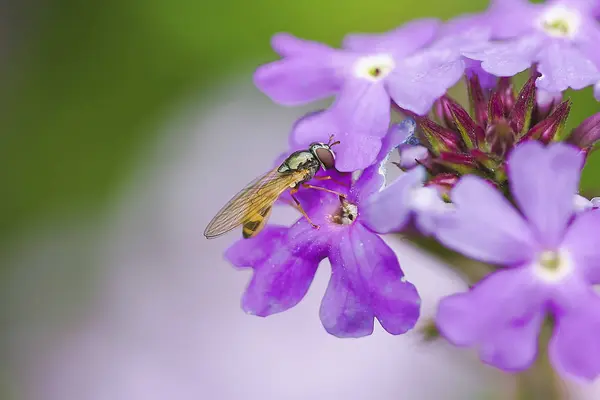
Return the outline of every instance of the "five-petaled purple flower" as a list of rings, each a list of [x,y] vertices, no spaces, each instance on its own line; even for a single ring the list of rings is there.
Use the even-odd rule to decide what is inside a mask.
[[[600,297],[592,286],[600,282],[600,211],[592,210],[575,213],[573,197],[577,191],[583,158],[578,149],[566,144],[552,144],[547,147],[533,141],[518,145],[508,159],[511,195],[520,212],[498,191],[476,176],[463,177],[451,193],[456,210],[438,221],[435,234],[443,244],[475,259],[508,267],[493,273],[466,293],[453,295],[440,301],[437,317],[438,328],[449,341],[460,346],[478,346],[482,361],[510,371],[523,370],[533,363],[537,350],[537,336],[548,312],[554,317],[554,333],[549,345],[550,358],[555,368],[564,375],[594,380],[600,373]]]
[[[597,48],[600,41],[600,25],[593,15],[592,9],[593,3],[588,0],[556,0],[541,4],[533,4],[526,0],[504,0],[495,2],[488,12],[483,15],[487,18],[492,31],[492,38],[500,40],[478,45],[464,52],[467,57],[482,61],[482,69],[498,76],[512,76],[536,64],[541,75],[537,82],[538,87],[551,93],[562,92],[568,88],[580,89],[600,82],[600,53]]]
[[[324,141],[332,132],[341,143],[336,149],[337,156],[336,165],[340,171],[351,171],[365,168],[374,162],[390,123],[390,102],[419,114],[427,113],[434,101],[459,80],[464,70],[464,63],[460,51],[463,38],[445,37],[435,40],[441,23],[434,19],[425,19],[409,23],[389,33],[374,35],[349,35],[345,38],[342,49],[335,49],[319,43],[302,40],[287,34],[276,35],[272,42],[273,48],[284,58],[258,68],[254,78],[256,86],[278,103],[288,105],[302,104],[336,95],[335,103],[326,111],[310,115],[297,123],[292,134],[292,143],[305,146],[314,141]]]
[[[376,228],[381,226],[381,215],[402,220],[402,207],[392,200],[398,197],[384,195],[390,188],[383,189],[385,178],[381,169],[383,164],[377,164],[363,171],[362,175],[345,192],[345,200],[329,193],[314,192],[319,201],[312,202],[306,210],[311,219],[319,228],[314,228],[304,217],[290,227],[268,226],[255,238],[239,241],[227,250],[226,257],[236,266],[254,268],[254,274],[242,300],[242,308],[250,313],[263,316],[283,311],[297,304],[305,295],[321,260],[328,257],[332,266],[332,275],[321,306],[320,315],[324,327],[330,334],[340,337],[358,337],[371,334],[374,328],[374,318],[378,319],[385,330],[392,334],[402,334],[411,329],[418,319],[420,310],[420,299],[415,287],[405,279],[395,254],[378,235]],[[415,121],[407,120],[385,137],[379,161],[383,163],[388,153],[415,129]],[[384,226],[386,232],[390,226]]]

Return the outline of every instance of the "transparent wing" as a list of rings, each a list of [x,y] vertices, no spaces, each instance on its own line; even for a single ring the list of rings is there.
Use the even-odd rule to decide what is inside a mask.
[[[273,204],[280,195],[286,190],[298,182],[302,181],[306,175],[308,171],[298,171],[286,173],[280,173],[274,169],[251,182],[227,203],[217,214],[209,224],[205,230],[204,235],[208,238],[213,238],[226,233],[248,221],[250,217],[259,212],[266,206]]]

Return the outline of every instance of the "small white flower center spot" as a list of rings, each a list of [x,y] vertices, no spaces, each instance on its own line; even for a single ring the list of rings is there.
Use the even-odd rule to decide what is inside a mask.
[[[565,250],[554,251],[548,250],[538,254],[537,261],[533,264],[534,272],[538,278],[548,283],[556,283],[561,281],[566,277],[571,274],[574,268],[574,263],[569,253]]]
[[[365,79],[374,82],[381,80],[387,76],[395,67],[395,63],[393,57],[388,54],[379,54],[375,55],[370,55],[359,58],[354,64],[354,75],[359,78]]]
[[[578,11],[564,6],[565,5],[557,5],[545,11],[538,20],[538,25],[540,29],[550,36],[555,37],[573,39],[579,30],[581,23],[581,16]]]
[[[331,217],[332,222],[341,225],[349,225],[354,223],[357,218],[358,214],[358,208],[356,204],[351,203],[344,199],[343,199],[340,206],[335,213]]]

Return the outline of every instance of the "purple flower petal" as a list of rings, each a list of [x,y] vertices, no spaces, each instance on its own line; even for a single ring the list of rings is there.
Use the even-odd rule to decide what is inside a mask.
[[[331,237],[336,234],[328,229],[330,224],[326,219],[326,207],[321,206],[318,210],[306,210],[314,223],[320,226],[318,229],[314,227],[303,217],[291,226],[287,234],[287,245],[291,252],[295,255],[310,259],[321,260],[326,257],[329,249]],[[322,203],[330,203],[331,207],[335,207],[334,201],[339,205],[339,200],[334,196],[323,193],[320,198]],[[320,195],[318,192],[313,194]]]
[[[595,99],[600,102],[600,81],[598,81],[594,86],[593,92],[594,94]]]
[[[440,26],[440,20],[429,18],[409,22],[392,31],[381,34],[350,34],[345,37],[343,41],[343,47],[350,50],[365,53],[375,54],[376,53],[389,53],[398,58],[403,58],[413,53],[431,42],[437,33]]]
[[[531,3],[527,0],[495,0],[484,14],[487,23],[492,29],[494,39],[505,39],[517,37],[532,31],[535,29],[531,21],[535,21],[543,10],[543,6]]]
[[[511,192],[520,209],[528,220],[540,244],[549,248],[555,248],[559,245],[568,222],[574,213],[573,196],[577,191],[583,159],[577,148],[559,142],[545,147],[537,141],[529,141],[518,146],[511,154],[508,159],[508,170]]]
[[[416,128],[416,123],[413,119],[407,118],[400,123],[391,126],[387,135],[383,138],[381,148],[376,158],[376,163],[365,169],[352,187],[352,196],[357,202],[361,202],[369,197],[374,193],[380,190],[385,186],[386,180],[385,173],[387,160],[392,151],[400,145],[408,136],[413,135]]]
[[[436,323],[444,337],[457,346],[478,346],[482,361],[500,368],[511,371],[526,369],[534,360],[537,350],[537,335],[544,315],[543,311],[544,291],[540,289],[528,270],[523,268],[515,268],[496,272],[486,278],[467,293],[453,295],[441,300],[436,318]]]
[[[398,62],[396,68],[392,70],[386,80],[386,86],[391,97],[398,106],[421,115],[428,113],[436,99],[440,97],[463,76],[464,68],[464,62],[456,50],[450,49],[429,49]]]
[[[467,58],[465,60],[466,69],[466,73],[469,78],[473,75],[477,75],[479,82],[483,89],[489,90],[495,87],[498,80],[496,76],[491,74],[484,70],[481,66],[481,62],[476,60],[472,60]]]
[[[240,239],[230,246],[225,252],[224,257],[235,266],[241,268],[248,267],[252,267],[265,261],[277,246],[280,244],[287,234],[287,227],[275,225],[267,225],[260,234],[255,237],[248,239]]]
[[[257,87],[274,101],[283,105],[293,106],[306,103],[334,95],[341,85],[341,82],[330,65],[317,59],[297,57],[279,60],[259,67],[254,74],[254,82]]]
[[[438,239],[445,245],[468,256],[482,261],[506,265],[511,265],[523,263],[533,258],[534,242],[530,229],[520,215],[500,193],[480,178],[470,175],[462,178],[452,191],[451,196],[453,202],[456,207],[455,211],[440,217],[435,233]]]
[[[563,242],[562,246],[568,250],[575,261],[577,268],[582,270],[587,280],[591,283],[596,284],[600,283],[600,235],[597,233],[600,226],[600,210],[589,210],[581,213],[577,215],[575,220],[568,229]]]
[[[428,149],[426,147],[419,145],[414,146],[408,146],[400,149],[400,161],[399,163],[401,168],[406,169],[414,168],[415,166],[419,165],[418,161],[422,161],[428,157],[429,153]]]
[[[297,145],[306,146],[315,141],[326,142],[331,134],[335,134],[335,139],[341,142],[333,149],[335,153],[336,157],[335,165],[337,170],[344,172],[359,170],[365,168],[374,163],[381,147],[381,137],[346,131],[338,125],[342,122],[329,110],[314,114],[304,117],[297,122],[294,127],[291,136],[291,141]]]
[[[411,192],[415,187],[422,185],[426,175],[424,168],[420,166],[402,175],[382,191],[376,193],[367,199],[360,207],[360,220],[365,226],[378,233],[382,234],[399,231],[405,226],[409,219],[411,209],[408,204],[410,200]]]
[[[278,34],[273,39],[273,48],[285,58],[280,60],[260,66],[254,74],[254,82],[257,87],[276,102],[286,105],[295,105],[302,104],[331,96],[337,92],[344,81],[343,72],[345,68],[356,60],[357,56],[340,51],[319,43],[299,39],[289,34]]]
[[[292,255],[285,246],[281,245],[263,262],[253,267],[254,274],[242,298],[242,307],[245,312],[259,316],[266,316],[284,311],[296,305],[306,294],[314,277],[319,263],[313,259],[308,259]]]
[[[296,55],[304,55],[311,54],[318,56],[330,53],[333,49],[327,45],[317,42],[298,38],[288,33],[278,33],[273,36],[271,40],[271,47],[282,57],[288,57]]]
[[[579,294],[580,299],[576,308],[558,318],[549,347],[550,359],[554,367],[563,375],[581,378],[590,381],[600,376],[600,335],[597,334],[600,330],[600,299],[591,287]]]
[[[377,236],[356,222],[347,234],[340,235],[338,247],[330,255],[332,266],[332,276],[321,306],[321,320],[326,330],[333,335],[340,337],[358,337],[371,334],[373,330],[373,318],[377,317],[384,329],[392,334],[403,334],[414,326],[418,318],[420,310],[420,298],[414,286],[403,279],[403,275],[394,252]]]
[[[345,132],[354,136],[372,136],[383,138],[386,134],[388,130],[390,121],[390,98],[381,82],[374,83],[363,79],[353,79],[346,82],[338,95],[336,100],[329,110],[338,121],[338,126]]]
[[[500,42],[491,42],[469,50],[463,51],[463,55],[471,59],[483,61],[481,65],[484,70],[496,76],[512,76],[529,68],[534,62],[540,50],[548,39],[539,33],[534,35],[528,35],[517,39]]]
[[[288,228],[270,225],[264,228],[263,232],[251,239],[242,239],[235,243],[226,251],[225,256],[230,262],[239,267],[252,267],[254,271],[253,276],[242,298],[242,308],[248,313],[260,316],[266,316],[287,310],[297,304],[305,295],[311,283],[319,263],[319,259],[315,257],[308,257],[315,253],[305,253],[306,257],[297,257],[290,253],[286,244]]]
[[[289,139],[291,148],[308,148],[312,142],[327,142],[331,134],[335,135],[336,141],[340,133],[336,121],[332,114],[327,110],[325,111],[311,112],[297,120],[293,125]],[[334,149],[337,158],[338,149],[337,145]]]
[[[589,57],[576,48],[572,44],[557,40],[553,40],[543,47],[538,57],[539,64],[538,71],[543,75],[537,79],[537,85],[544,90],[551,92],[561,92],[569,88],[579,90],[595,83],[600,80],[600,72],[596,66]]]

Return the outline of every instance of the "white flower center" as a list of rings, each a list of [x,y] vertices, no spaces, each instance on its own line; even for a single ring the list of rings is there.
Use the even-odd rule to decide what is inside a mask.
[[[555,283],[559,282],[569,275],[574,270],[574,263],[569,253],[565,250],[553,251],[548,250],[540,253],[538,256],[537,260],[533,265],[535,275],[542,280],[548,283]]]
[[[581,24],[581,16],[579,12],[573,9],[560,5],[550,8],[545,12],[544,12],[538,20],[538,25],[547,35],[554,37],[567,38],[571,39],[574,38],[578,31]]]
[[[375,55],[365,56],[358,59],[354,64],[354,76],[374,82],[378,81],[386,77],[395,67],[394,59],[389,54],[379,54]]]
[[[419,211],[437,212],[442,213],[452,209],[453,205],[449,203],[444,202],[439,193],[434,187],[419,187],[409,191],[409,206],[412,210]]]
[[[342,225],[348,225],[353,224],[356,219],[358,215],[358,207],[354,204],[349,202],[345,199],[341,199],[341,204],[339,208],[331,217],[332,222]]]

